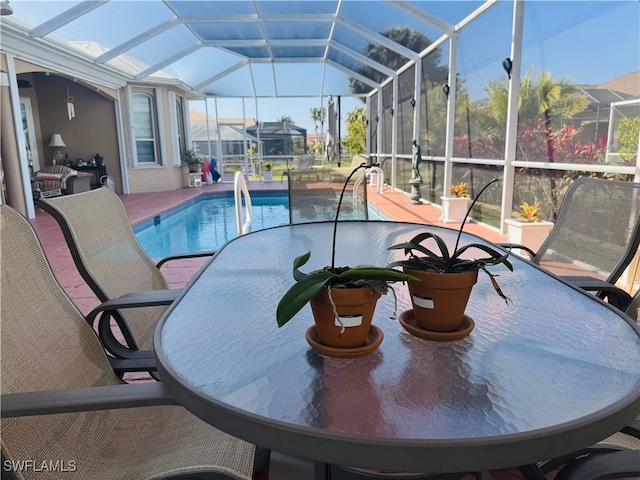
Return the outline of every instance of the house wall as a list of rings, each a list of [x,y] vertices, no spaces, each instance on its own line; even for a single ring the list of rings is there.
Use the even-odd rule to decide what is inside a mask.
[[[96,154],[100,154],[104,159],[107,174],[113,177],[116,183],[116,190],[122,193],[122,178],[120,172],[120,159],[118,148],[116,121],[114,101],[80,83],[54,74],[48,75],[39,72],[32,74],[37,101],[37,117],[33,120],[40,125],[41,133],[39,144],[40,164],[44,166],[51,164],[55,149],[47,146],[53,133],[60,133],[67,147],[60,150],[64,154],[68,154],[67,162],[76,162],[79,158],[89,162]],[[67,107],[67,94],[74,99],[75,118],[69,119]]]
[[[130,193],[162,191],[180,189],[188,184],[187,168],[174,166],[174,161],[180,158],[180,150],[171,128],[171,116],[175,115],[176,107],[169,97],[171,89],[179,96],[183,96],[185,91],[174,86],[139,85],[135,87],[155,92],[156,100],[161,103],[162,121],[158,126],[159,139],[161,133],[164,138],[166,165],[140,166],[132,167],[129,143],[132,139],[126,107],[126,89],[118,91],[79,79],[75,81],[61,73],[16,58],[14,62],[18,79],[27,81],[33,86],[20,89],[19,96],[29,98],[31,103],[40,168],[50,165],[56,149],[48,147],[52,134],[59,132],[67,146],[61,149],[62,156],[67,152],[69,163],[82,159],[89,162],[97,153],[103,157],[107,173],[115,179],[117,193],[123,193],[122,164],[127,170]],[[120,159],[116,110],[116,105],[120,105],[123,125],[121,132],[124,158]],[[69,120],[67,106],[67,94],[73,98],[75,117]],[[22,196],[22,186],[13,181],[17,195]],[[0,56],[3,72],[6,65],[4,56]]]
[[[33,87],[19,89],[19,96],[29,98],[31,102],[36,141],[38,145],[38,158],[41,168],[51,164],[56,149],[47,146],[53,133],[60,133],[68,147],[60,149],[62,154],[68,153],[68,162],[75,162],[79,159],[90,160],[98,153],[103,156],[107,173],[116,179],[117,191],[122,191],[122,180],[120,172],[120,159],[118,151],[116,120],[113,99],[91,87],[47,71],[28,71],[30,67],[39,70],[25,62],[16,62],[18,67],[18,78],[29,82]],[[75,118],[69,120],[67,108],[67,92],[72,96],[75,109]]]
[[[176,107],[169,102],[169,93],[171,89],[165,86],[149,87],[138,86],[134,87],[135,91],[142,91],[154,95],[156,102],[161,102],[162,119],[157,127],[158,143],[162,135],[164,138],[164,145],[165,165],[158,164],[154,165],[144,165],[132,166],[130,150],[126,151],[130,192],[135,193],[153,192],[179,189],[187,185],[188,177],[186,168],[173,166],[175,161],[179,162],[180,154],[180,149],[172,135],[170,117],[175,115]],[[125,106],[123,105],[122,119],[124,119],[127,143],[136,144],[132,134]],[[176,95],[180,95],[180,92],[176,91]],[[162,155],[161,151],[158,155]]]

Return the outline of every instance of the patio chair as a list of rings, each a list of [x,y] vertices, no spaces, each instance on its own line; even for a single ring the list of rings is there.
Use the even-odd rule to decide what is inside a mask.
[[[171,256],[154,263],[138,243],[123,205],[118,196],[106,187],[79,194],[41,200],[37,205],[53,216],[61,228],[77,268],[82,277],[101,302],[117,299],[126,295],[130,299],[133,292],[140,292],[135,296],[139,306],[148,300],[155,301],[158,306],[131,309],[124,312],[111,312],[116,320],[128,349],[151,350],[154,328],[161,315],[182,290],[169,290],[165,279],[160,271],[160,267],[169,260],[209,256],[215,252],[206,252]],[[111,354],[119,358],[123,355],[118,337],[110,328],[110,323],[104,314],[100,319],[99,334],[105,348]]]
[[[227,478],[251,480],[256,447],[210,426],[179,406],[158,381],[124,385],[114,373],[96,335],[54,277],[37,237],[27,220],[9,206],[1,205],[0,210],[2,309],[0,333],[2,372],[1,378],[2,478],[98,479],[186,478]]]
[[[313,154],[304,154],[306,155],[301,155],[298,160],[298,163],[297,170],[306,170],[311,169],[315,160],[315,155]]]
[[[640,243],[640,184],[585,177],[579,177],[567,191],[561,205],[556,223],[548,237],[537,252],[518,244],[501,244],[508,248],[519,248],[528,252],[533,262],[559,276],[563,277],[585,289],[599,292],[609,284],[615,284],[636,254]]]
[[[572,480],[624,478],[634,476],[640,476],[640,415],[637,418],[618,432],[595,444],[580,451],[547,461],[540,466],[542,472],[546,474],[564,465],[555,477],[555,480]],[[640,290],[633,297],[626,307],[625,313],[637,323],[640,324]]]
[[[297,176],[298,177],[304,174],[309,175],[313,175],[314,178],[319,178],[320,174],[319,172],[313,172],[313,166],[315,159],[315,154],[305,154],[298,157],[298,163],[296,167],[283,171],[281,181],[283,181],[285,177]]]
[[[337,182],[343,184],[354,169],[358,167],[363,164],[369,164],[369,159],[364,155],[358,154],[353,156],[352,161],[350,166],[346,167],[336,167],[329,169],[329,178],[331,182]],[[361,173],[361,175],[365,175],[364,169]]]

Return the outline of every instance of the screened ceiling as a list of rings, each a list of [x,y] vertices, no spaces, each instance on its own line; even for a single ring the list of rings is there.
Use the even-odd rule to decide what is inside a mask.
[[[417,59],[419,55],[379,34],[390,26],[408,26],[422,33],[432,41],[454,32],[454,26],[483,6],[481,1],[368,1],[342,0],[304,1],[198,1],[164,0],[48,1],[10,0],[14,13],[2,21],[21,23],[29,29],[32,36],[47,41],[63,41],[91,56],[96,63],[107,65],[122,71],[135,80],[169,76],[181,80],[195,91],[207,96],[236,97],[290,97],[336,95],[350,95],[349,78],[354,78],[373,89],[380,85],[371,73],[371,68],[387,77],[395,73],[363,55],[367,48],[383,46],[400,54],[408,61]]]

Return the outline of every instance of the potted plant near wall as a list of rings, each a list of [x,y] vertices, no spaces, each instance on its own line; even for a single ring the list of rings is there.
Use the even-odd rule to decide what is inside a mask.
[[[554,225],[554,222],[544,221],[539,217],[540,202],[532,205],[524,201],[521,205],[516,218],[506,219],[505,223],[507,226],[507,237],[509,243],[526,246],[534,252],[538,251],[540,247],[549,234]],[[514,248],[512,251],[517,254],[526,258],[530,256],[523,250]]]
[[[194,148],[188,150],[184,150],[181,155],[182,164],[188,167],[190,173],[198,173],[202,171],[203,160],[198,156]]]
[[[408,281],[413,309],[402,313],[399,321],[411,333],[417,336],[434,340],[453,340],[467,335],[474,328],[473,320],[464,314],[473,287],[476,283],[479,269],[488,274],[498,295],[508,302],[493,274],[488,271],[487,267],[503,264],[510,270],[514,270],[508,259],[509,252],[500,251],[483,244],[476,243],[459,246],[460,239],[463,228],[471,209],[484,190],[498,180],[494,180],[484,187],[468,208],[458,231],[454,249],[449,249],[442,237],[431,232],[425,232],[417,235],[407,242],[394,245],[388,248],[402,250],[409,258],[391,263],[388,267],[403,267],[404,272],[420,279],[420,282]],[[474,253],[479,254],[476,258],[468,258]]]
[[[341,193],[333,226],[332,251],[331,265],[309,273],[304,273],[299,269],[306,264],[311,256],[310,251],[295,258],[293,264],[293,276],[296,282],[282,297],[277,308],[277,322],[279,327],[284,326],[301,309],[310,302],[315,324],[307,332],[306,337],[308,342],[316,351],[331,356],[347,358],[369,353],[381,343],[383,336],[382,331],[371,324],[376,304],[381,295],[386,294],[392,283],[412,279],[417,282],[418,278],[392,268],[371,266],[343,267],[335,267],[336,243],[339,213],[345,189],[354,173],[361,168],[371,168],[363,163],[352,171],[345,182]]]
[[[263,181],[266,182],[271,182],[272,180],[272,164],[267,162],[263,166]]]
[[[449,190],[450,192],[450,196],[442,196],[442,217],[439,219],[445,223],[454,222],[462,222],[465,218],[466,213],[469,205],[469,195],[466,182],[461,182],[451,186]]]

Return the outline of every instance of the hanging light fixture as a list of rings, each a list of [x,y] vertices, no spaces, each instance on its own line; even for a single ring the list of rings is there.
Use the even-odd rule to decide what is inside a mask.
[[[511,59],[507,57],[508,58],[503,59],[502,64],[503,68],[506,72],[508,74],[508,78],[511,79],[511,73],[513,64]]]

